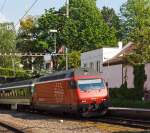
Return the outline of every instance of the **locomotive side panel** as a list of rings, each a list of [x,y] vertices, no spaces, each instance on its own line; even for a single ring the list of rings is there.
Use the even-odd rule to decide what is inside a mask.
[[[33,102],[35,107],[39,109],[42,109],[52,111],[63,112],[67,112],[71,111],[74,112],[76,108],[74,106],[78,105],[77,104],[77,95],[76,90],[71,88],[69,84],[70,80],[58,80],[60,81],[55,81],[44,83],[39,83],[35,85],[35,92],[33,96]]]

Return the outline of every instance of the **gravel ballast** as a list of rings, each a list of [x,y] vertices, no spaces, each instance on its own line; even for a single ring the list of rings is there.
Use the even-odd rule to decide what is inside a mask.
[[[93,122],[85,121],[73,120],[61,117],[50,115],[45,115],[33,113],[25,113],[13,111],[0,110],[0,121],[3,122],[13,125],[25,132],[30,133],[115,133],[113,132],[119,133],[119,131],[142,131],[144,130],[139,129],[135,129],[119,126],[107,124]]]

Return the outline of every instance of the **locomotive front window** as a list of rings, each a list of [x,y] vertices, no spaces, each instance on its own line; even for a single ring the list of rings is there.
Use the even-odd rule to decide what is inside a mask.
[[[103,80],[99,79],[91,79],[89,80],[78,80],[78,86],[81,90],[85,90],[98,89],[103,89],[105,87],[104,84]]]

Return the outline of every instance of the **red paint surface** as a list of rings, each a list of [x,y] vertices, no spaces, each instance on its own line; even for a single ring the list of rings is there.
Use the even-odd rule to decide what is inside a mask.
[[[55,104],[76,104],[78,100],[77,95],[77,89],[72,89],[69,85],[69,80],[64,80],[66,81],[61,81],[46,83],[39,84],[35,85],[36,91],[35,89],[35,93],[33,97],[33,101],[36,103],[40,103]]]
[[[33,96],[33,103],[41,104],[58,105],[70,105],[87,104],[92,104],[90,103],[100,104],[104,101],[108,99],[108,92],[106,87],[100,90],[82,91],[81,92],[79,88],[71,88],[71,85],[70,87],[69,82],[72,80],[67,79],[65,80],[58,80],[53,82],[37,84],[35,86],[35,92]],[[76,76],[73,78],[77,81],[79,79],[94,79],[99,78],[101,77],[93,76]]]

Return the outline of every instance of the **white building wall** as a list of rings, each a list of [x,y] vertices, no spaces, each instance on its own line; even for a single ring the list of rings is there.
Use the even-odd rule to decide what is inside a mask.
[[[144,85],[145,90],[146,90],[150,91],[150,63],[148,64],[146,64],[145,67],[145,74],[147,75],[147,79]]]
[[[123,85],[121,84],[125,82],[126,79],[127,83],[127,87],[130,88],[134,88],[134,76],[133,72],[134,70],[132,66],[128,65],[122,68],[122,64],[118,64],[120,65],[115,65],[107,66],[103,67],[103,71],[102,76],[108,84],[109,88],[120,88],[121,85]]]
[[[108,81],[108,87],[111,88],[119,88],[122,84],[122,65],[114,65],[110,66],[107,66],[103,67],[103,71],[102,76],[107,83]]]
[[[125,77],[127,81],[127,87],[130,88],[134,88],[134,70],[133,66],[129,65],[123,67],[123,75],[122,74],[122,66],[121,64],[119,65],[105,66],[103,69],[102,77],[104,78],[107,83],[108,81],[109,88],[119,88],[122,84],[122,79],[124,83],[125,81]],[[150,62],[149,64],[145,64],[145,73],[147,77],[147,78],[144,85],[145,90],[150,91]],[[123,76],[123,78],[121,77]]]
[[[94,66],[93,66],[96,71],[97,69],[97,63],[99,60],[100,64],[100,72],[103,72],[103,62],[113,57],[121,51],[121,46],[119,49],[119,47],[117,48],[103,48],[87,52],[83,53],[81,53],[81,67],[85,67],[84,66],[85,63],[87,68],[88,66],[90,69],[90,63],[93,63]]]
[[[124,83],[126,79],[127,83],[127,87],[130,88],[134,88],[134,72],[133,74],[134,70],[133,66],[129,65],[125,65],[127,66],[123,67],[123,81]]]
[[[88,51],[90,52],[81,53],[81,67],[84,67],[84,64],[86,64],[86,67],[90,67],[90,63],[93,63],[95,71],[97,68],[96,69],[97,63],[97,61],[100,61],[100,69],[102,66],[103,61],[102,63],[103,59],[103,49],[96,49],[98,50]]]
[[[103,62],[111,58],[117,54],[122,49],[116,48],[101,48],[103,49],[99,49],[87,52],[81,54],[81,67],[84,67],[84,64],[88,64],[87,65],[86,67],[90,67],[90,63],[93,63],[93,66],[96,71],[97,69],[97,61],[100,61],[100,65],[101,73],[102,76],[108,84],[109,88],[119,88],[125,80],[125,73],[127,74],[126,78],[127,82],[127,87],[130,88],[134,88],[134,72],[133,74],[134,68],[131,66],[127,65],[127,66],[123,68],[123,73],[122,70],[122,64],[117,65],[113,65],[109,66],[110,65],[104,67],[102,66]],[[145,90],[149,90],[150,92],[150,63],[145,65],[145,74],[147,75],[147,79],[144,85]]]

